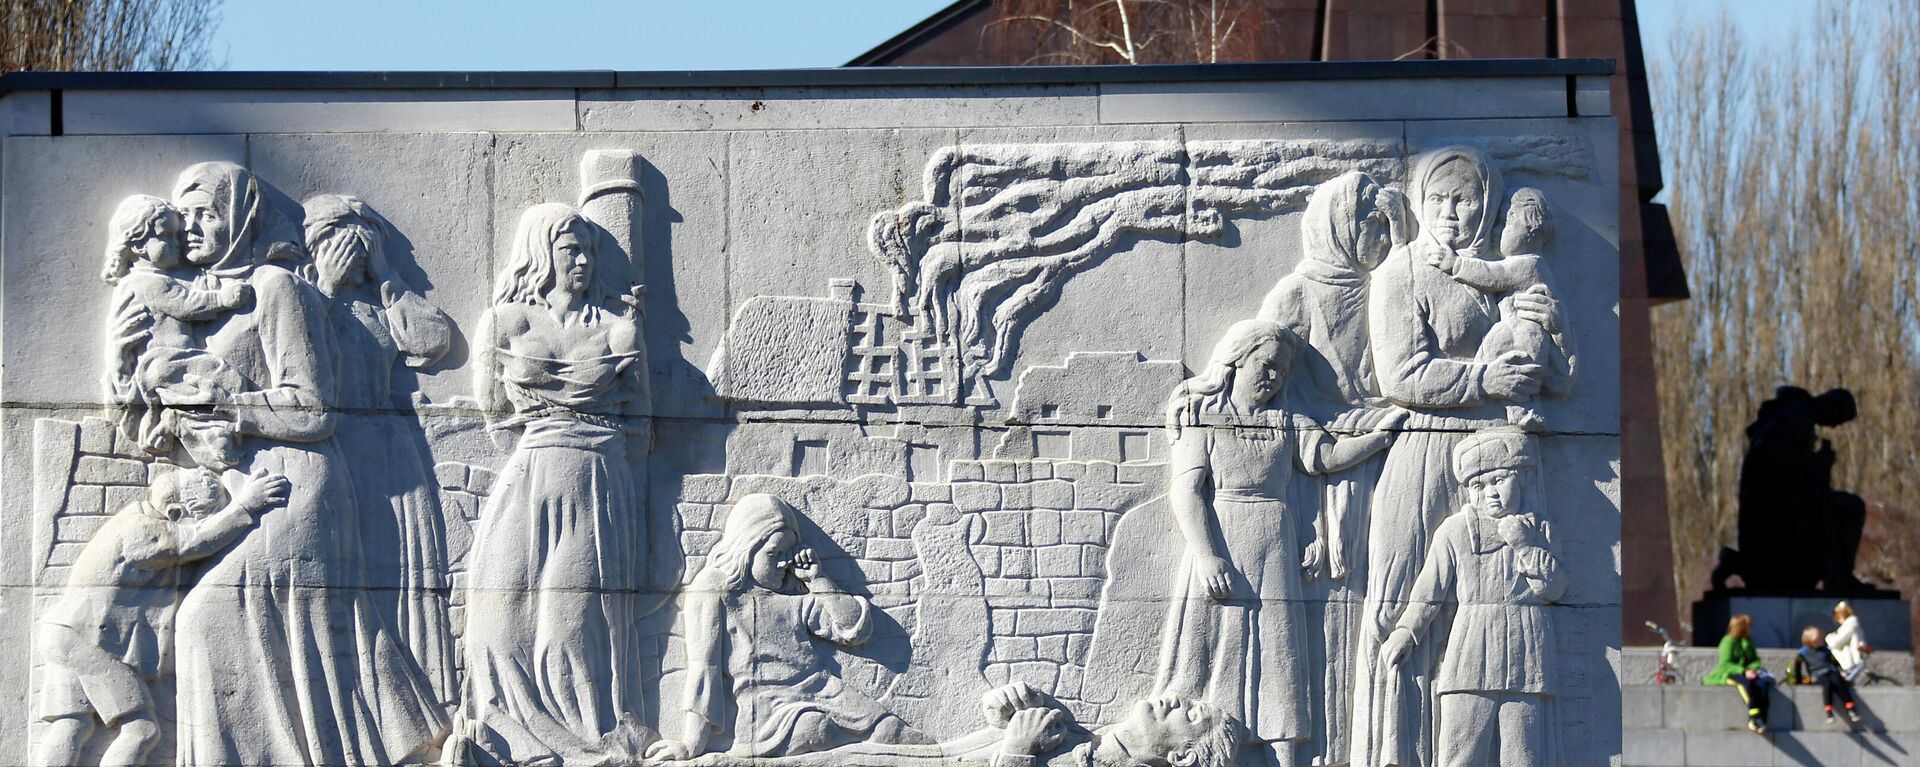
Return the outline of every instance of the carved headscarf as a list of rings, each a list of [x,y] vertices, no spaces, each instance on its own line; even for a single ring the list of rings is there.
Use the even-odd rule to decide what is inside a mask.
[[[1294,271],[1316,282],[1342,287],[1362,287],[1365,281],[1365,265],[1361,263],[1359,250],[1360,222],[1373,211],[1380,185],[1366,174],[1354,170],[1315,187],[1302,219],[1303,258]]]
[[[1488,156],[1479,150],[1465,146],[1450,146],[1421,154],[1414,159],[1409,181],[1409,199],[1418,221],[1427,186],[1433,182],[1441,169],[1454,162],[1460,162],[1479,178],[1482,188],[1481,207],[1468,245],[1457,253],[1469,257],[1493,257],[1496,244],[1492,237],[1504,198],[1504,185],[1499,172]],[[1441,246],[1433,237],[1426,221],[1420,221],[1422,238]]]
[[[203,268],[210,273],[223,276],[243,275],[258,263],[274,260],[299,261],[304,252],[290,223],[271,209],[253,173],[244,167],[231,162],[214,161],[195,164],[182,171],[175,184],[173,196],[176,206],[183,195],[193,191],[205,191],[213,197],[214,206],[228,223],[227,251]]]

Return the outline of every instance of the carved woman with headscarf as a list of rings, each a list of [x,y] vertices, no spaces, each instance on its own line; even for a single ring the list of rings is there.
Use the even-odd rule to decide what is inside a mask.
[[[1368,274],[1383,262],[1408,225],[1405,197],[1355,170],[1316,186],[1301,220],[1302,251],[1293,271],[1279,280],[1263,301],[1259,318],[1276,322],[1304,340],[1283,397],[1290,407],[1328,423],[1334,431],[1369,428],[1383,415],[1367,335]],[[1321,541],[1310,555],[1314,566],[1307,574],[1308,602],[1325,606],[1310,622],[1320,627],[1318,639],[1307,644],[1318,673],[1314,715],[1316,743],[1310,744],[1329,762],[1346,761],[1353,658],[1364,562],[1354,563],[1354,552],[1364,552],[1368,502],[1379,474],[1379,458],[1372,458],[1352,469],[1323,476],[1303,477],[1290,488],[1290,501],[1320,528],[1310,540]]]
[[[1407,433],[1390,449],[1375,490],[1368,536],[1367,589],[1361,617],[1354,724],[1354,763],[1361,766],[1432,764],[1433,717],[1428,685],[1439,654],[1432,643],[1418,647],[1398,669],[1383,669],[1378,663],[1380,646],[1401,614],[1440,521],[1463,505],[1458,485],[1450,471],[1451,451],[1464,434],[1507,423],[1503,405],[1538,393],[1547,369],[1514,353],[1486,361],[1475,360],[1481,341],[1500,318],[1497,299],[1451,278],[1428,257],[1442,251],[1455,258],[1497,259],[1494,227],[1505,192],[1500,175],[1487,156],[1476,149],[1455,146],[1427,152],[1413,159],[1408,192],[1420,233],[1413,243],[1394,251],[1371,279],[1369,328],[1376,377],[1383,397],[1412,411]],[[1545,291],[1517,296],[1513,305],[1520,316],[1552,329],[1559,320],[1559,308]]]
[[[210,415],[190,419],[228,423],[239,441],[238,469],[248,472],[264,470],[287,477],[292,489],[285,507],[259,516],[258,527],[213,560],[182,600],[177,616],[178,765],[276,764],[281,765],[392,764],[429,755],[445,733],[445,719],[425,675],[385,628],[368,592],[352,484],[333,437],[339,416],[334,408],[337,380],[324,297],[290,269],[300,250],[288,222],[274,215],[252,173],[233,163],[213,162],[191,166],[180,175],[172,200],[186,222],[186,261],[201,268],[200,288],[243,280],[255,295],[252,307],[195,326],[202,350],[227,362],[244,385],[217,393]]]
[[[390,224],[361,200],[346,195],[321,195],[305,202],[305,241],[312,258],[312,281],[329,300],[329,317],[338,353],[337,405],[347,410],[334,434],[345,453],[361,466],[377,469],[354,475],[371,583],[385,622],[427,674],[439,699],[451,700],[455,693],[453,643],[446,578],[448,570],[444,525],[421,426],[407,401],[395,401],[395,365],[420,369],[442,358],[452,345],[454,325],[447,316],[406,285],[389,266],[387,251],[397,237]]]
[[[602,263],[604,232],[567,204],[549,203],[530,207],[521,217],[477,340],[478,396],[494,435],[520,434],[481,513],[473,544],[464,641],[466,680],[454,747],[510,764],[637,758],[648,736],[638,724],[640,711],[634,608],[645,570],[641,515],[644,505],[630,465],[649,448],[649,391],[642,356],[642,319],[620,271]]]

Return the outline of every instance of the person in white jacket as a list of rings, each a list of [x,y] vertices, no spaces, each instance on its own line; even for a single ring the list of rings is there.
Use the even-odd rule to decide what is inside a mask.
[[[1847,602],[1841,601],[1833,608],[1833,617],[1838,627],[1835,631],[1827,634],[1824,640],[1840,665],[1844,677],[1851,683],[1865,670],[1865,654],[1870,651],[1859,619]]]

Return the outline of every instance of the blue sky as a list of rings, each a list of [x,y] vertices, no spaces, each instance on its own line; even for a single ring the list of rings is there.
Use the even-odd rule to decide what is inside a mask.
[[[430,0],[228,0],[215,48],[226,53],[229,70],[535,70],[580,69],[653,70],[778,68],[837,66],[946,6],[951,0]],[[1666,30],[1683,13],[1711,13],[1721,0],[1639,0],[1643,34],[1650,56],[1665,52]],[[1784,35],[1814,0],[1738,0],[1735,20],[1760,34]]]

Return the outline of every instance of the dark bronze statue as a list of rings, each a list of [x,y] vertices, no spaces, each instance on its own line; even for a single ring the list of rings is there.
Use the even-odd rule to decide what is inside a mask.
[[[1747,428],[1748,448],[1739,478],[1738,549],[1723,549],[1711,579],[1716,590],[1725,589],[1729,578],[1737,575],[1747,589],[1856,592],[1872,589],[1852,574],[1865,520],[1865,503],[1855,494],[1833,489],[1831,475],[1836,456],[1830,440],[1818,437],[1817,427],[1834,427],[1855,419],[1857,413],[1853,394],[1839,387],[1817,396],[1795,386],[1782,386],[1762,405],[1754,422]]]

